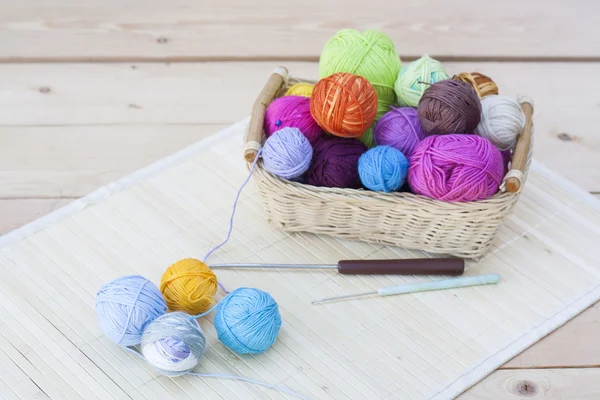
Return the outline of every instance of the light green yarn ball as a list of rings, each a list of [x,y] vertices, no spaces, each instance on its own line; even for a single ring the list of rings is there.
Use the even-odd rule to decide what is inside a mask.
[[[394,87],[398,100],[399,106],[417,107],[420,100],[425,90],[432,84],[450,78],[442,64],[438,61],[426,55],[425,55],[405,66],[400,72]]]
[[[327,42],[320,56],[319,69],[320,79],[338,72],[347,72],[364,77],[371,83],[377,92],[378,100],[378,106],[377,119],[388,111],[390,105],[395,104],[396,96],[394,92],[394,85],[401,67],[401,62],[391,39],[383,33],[373,30],[367,30],[362,33],[356,30],[345,29],[340,31]]]
[[[373,135],[374,124],[367,129],[359,139],[362,142],[370,149],[376,146]]]

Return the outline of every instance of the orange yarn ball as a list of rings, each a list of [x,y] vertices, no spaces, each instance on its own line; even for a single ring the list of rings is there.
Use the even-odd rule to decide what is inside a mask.
[[[315,86],[311,97],[310,108],[311,114],[316,121],[325,131],[337,136],[348,138],[358,138],[367,130],[374,121],[377,112],[378,102],[376,91],[366,79],[349,73],[336,73],[319,81]]]
[[[199,260],[191,258],[187,258],[179,261],[170,266],[164,273],[159,286],[168,307],[169,311],[182,311],[192,315],[201,314],[208,310],[212,306],[217,289],[217,279],[214,273],[206,264]]]

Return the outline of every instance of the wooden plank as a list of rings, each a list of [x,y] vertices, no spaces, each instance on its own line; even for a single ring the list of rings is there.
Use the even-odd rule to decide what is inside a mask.
[[[598,382],[600,378],[600,369],[595,367],[590,369],[541,369],[519,370],[508,370],[496,371],[457,398],[461,400],[491,400],[501,399],[505,400],[529,398],[542,399],[581,400],[594,400],[600,398],[600,386]]]
[[[600,57],[600,45],[596,39],[600,33],[595,17],[593,0],[556,1],[550,6],[543,0],[529,1],[526,8],[520,0],[482,1],[474,9],[472,1],[457,0],[450,3],[442,0],[391,3],[384,0],[360,1],[333,0],[326,2],[315,0],[292,3],[269,0],[262,0],[259,7],[255,3],[236,0],[214,2],[185,0],[164,1],[152,0],[144,2],[112,0],[83,4],[75,0],[55,0],[50,4],[42,0],[24,2],[0,2],[0,60],[120,60],[143,59],[273,58],[290,57],[316,58],[327,40],[341,28],[376,29],[384,31],[394,40],[398,52],[404,56],[420,56],[423,52],[446,57]]]
[[[0,199],[0,214],[2,217],[0,220],[0,235],[4,234],[25,224],[43,216],[56,209],[68,203],[71,199],[50,198],[46,199]]]
[[[0,138],[4,144],[0,150],[0,193],[3,197],[60,196],[80,196],[134,168],[152,161],[152,157],[137,159],[140,152],[155,155],[157,159],[203,135],[195,136],[195,130],[209,133],[212,128],[172,127],[181,124],[228,124],[247,116],[256,95],[277,62],[246,63],[104,64],[0,65],[0,76],[12,77],[0,81]],[[600,92],[599,63],[539,63],[454,62],[445,64],[450,72],[477,70],[490,74],[500,85],[501,93],[509,95],[526,94],[535,100],[535,158],[590,191],[600,191],[600,170],[596,161],[600,158],[600,138],[591,127],[600,125],[600,114],[595,93]],[[286,63],[294,75],[314,78],[317,74],[317,63]],[[578,86],[563,84],[565,76],[585,76],[586,90],[582,92]],[[159,128],[129,127],[134,124],[167,125]],[[86,125],[51,129],[46,125]],[[22,128],[26,125],[44,125],[40,129]],[[45,150],[48,146],[61,157],[55,157]],[[92,128],[87,125],[110,125]],[[163,136],[175,137],[162,141]]]
[[[79,197],[168,155],[221,129],[225,125],[176,126],[154,125],[152,126],[130,126],[38,127],[0,128],[0,171],[0,196],[5,199],[12,197],[24,198],[31,197]],[[13,224],[5,221],[0,229],[5,229]],[[12,207],[27,207],[32,204],[20,204]]]
[[[504,365],[502,368],[521,368],[552,367],[556,368],[565,367],[600,367],[600,347],[595,344],[600,334],[600,301],[554,332]]]

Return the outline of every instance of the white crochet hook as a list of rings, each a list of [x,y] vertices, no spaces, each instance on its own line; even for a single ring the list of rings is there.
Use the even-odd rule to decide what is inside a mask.
[[[374,295],[385,296],[437,290],[452,289],[456,288],[481,285],[494,284],[500,281],[500,274],[486,274],[475,276],[453,278],[441,280],[383,288],[380,288],[375,291],[327,298],[312,301],[312,305],[330,301],[353,298],[363,296]]]

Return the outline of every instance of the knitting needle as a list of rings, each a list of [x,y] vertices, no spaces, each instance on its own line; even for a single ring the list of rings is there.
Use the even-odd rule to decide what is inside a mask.
[[[451,275],[449,276],[461,275],[464,271],[464,260],[459,258],[425,258],[421,259],[372,260],[341,260],[336,264],[251,264],[247,263],[235,264],[216,264],[209,266],[213,269],[223,269],[227,268],[236,269],[250,269],[254,268],[275,269],[336,269],[341,274],[385,274],[408,275]]]
[[[375,291],[363,293],[346,295],[333,297],[312,301],[312,305],[335,300],[354,298],[362,296],[375,295],[384,296],[427,291],[449,289],[479,285],[494,284],[500,281],[500,274],[487,274],[483,275],[455,278],[412,284],[403,285],[392,287],[380,288]]]

